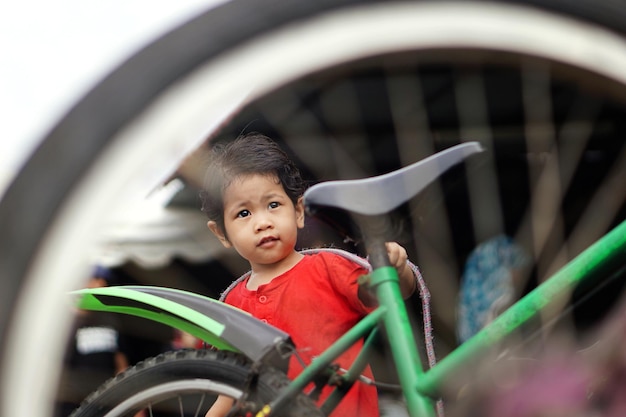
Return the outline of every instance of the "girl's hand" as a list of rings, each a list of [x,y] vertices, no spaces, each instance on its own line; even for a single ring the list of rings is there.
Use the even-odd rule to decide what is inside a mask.
[[[406,249],[395,242],[386,242],[387,251],[391,265],[396,269],[400,279],[400,285],[403,297],[406,298],[410,296],[415,290],[416,286],[416,279],[412,270],[407,263],[408,257]]]
[[[392,266],[394,266],[398,272],[398,274],[401,274],[406,266],[408,265],[406,264],[408,257],[406,250],[396,242],[386,242],[387,253]]]

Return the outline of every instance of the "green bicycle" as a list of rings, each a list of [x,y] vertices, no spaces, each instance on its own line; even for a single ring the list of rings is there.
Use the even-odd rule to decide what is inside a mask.
[[[353,214],[365,241],[372,271],[361,283],[375,290],[380,306],[326,350],[291,383],[280,373],[295,350],[288,335],[238,310],[215,300],[179,290],[140,286],[88,289],[75,292],[83,309],[129,314],[160,322],[188,332],[219,350],[173,352],[158,358],[148,360],[106,384],[89,398],[72,416],[76,417],[132,415],[147,408],[151,415],[180,406],[181,415],[202,415],[218,394],[232,396],[237,401],[231,415],[290,416],[320,415],[318,410],[302,393],[304,388],[321,380],[334,386],[333,394],[321,405],[321,415],[329,414],[352,384],[357,383],[379,337],[384,334],[388,341],[409,414],[416,417],[435,416],[435,401],[442,396],[444,383],[461,370],[482,351],[489,349],[549,306],[557,294],[570,291],[583,280],[597,273],[620,265],[626,245],[626,221],[617,227],[546,282],[527,295],[463,345],[427,370],[423,369],[407,311],[400,292],[396,269],[389,266],[384,242],[389,241],[390,222],[387,214],[411,198],[453,165],[482,150],[478,143],[467,143],[449,149],[417,163],[386,175],[367,179],[325,182],[312,187],[305,194],[305,204],[310,215],[326,206],[343,209]],[[366,340],[363,350],[350,369],[341,371],[333,367],[335,360],[361,337]],[[426,334],[427,345],[432,335]]]

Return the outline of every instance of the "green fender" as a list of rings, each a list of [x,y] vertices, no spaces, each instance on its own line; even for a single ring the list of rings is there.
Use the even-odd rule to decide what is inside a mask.
[[[189,333],[218,349],[240,352],[254,361],[264,361],[282,369],[286,368],[289,353],[293,352],[291,339],[288,334],[255,318],[248,313],[219,301],[193,293],[169,288],[148,286],[116,286],[109,287],[77,290],[71,293],[76,299],[76,304],[80,309],[118,313],[136,316],[164,324]]]

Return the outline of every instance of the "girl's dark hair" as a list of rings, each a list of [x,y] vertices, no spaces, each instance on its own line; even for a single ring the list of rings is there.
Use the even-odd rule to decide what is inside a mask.
[[[210,157],[204,180],[204,187],[200,194],[202,205],[202,211],[206,213],[209,219],[215,221],[220,229],[224,232],[224,215],[223,192],[235,179],[244,175],[259,174],[273,176],[278,180],[291,200],[295,205],[304,192],[305,188],[304,182],[298,169],[288,156],[276,143],[266,136],[258,133],[251,133],[238,137],[234,141],[214,145],[211,150]]]

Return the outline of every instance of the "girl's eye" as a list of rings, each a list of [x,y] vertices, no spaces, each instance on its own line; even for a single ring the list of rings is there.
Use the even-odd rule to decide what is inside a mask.
[[[238,218],[241,218],[249,216],[251,213],[247,210],[241,210],[237,215]]]
[[[276,202],[272,202],[269,204],[269,208],[274,209],[274,208],[278,208],[280,205],[280,203]]]

